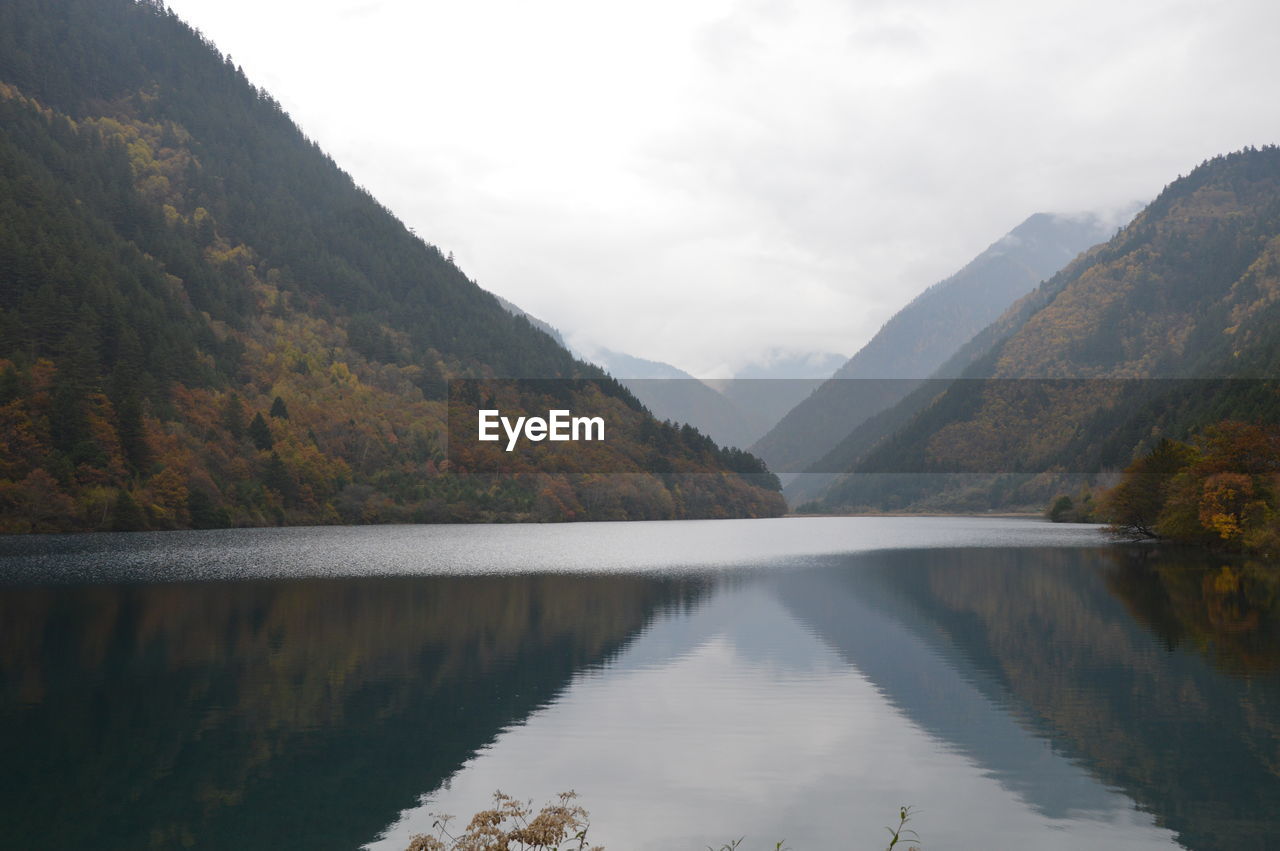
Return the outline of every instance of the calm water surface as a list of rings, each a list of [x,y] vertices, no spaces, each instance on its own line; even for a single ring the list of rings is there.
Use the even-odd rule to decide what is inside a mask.
[[[19,848],[401,849],[442,812],[469,817],[498,789],[540,802],[572,787],[592,816],[591,840],[612,849],[701,848],[745,835],[744,848],[882,848],[899,804],[914,804],[924,848],[1268,848],[1280,837],[1280,583],[1275,566],[1108,544],[1097,529],[1001,519],[807,518],[755,521],[460,527],[378,527],[0,538],[0,846]]]

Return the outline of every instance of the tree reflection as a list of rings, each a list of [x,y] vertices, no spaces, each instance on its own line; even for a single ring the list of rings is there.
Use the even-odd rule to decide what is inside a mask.
[[[27,848],[266,847],[353,848],[438,784],[503,729],[553,697],[578,670],[604,662],[665,607],[684,604],[701,592],[699,582],[634,577],[529,575],[512,577],[411,577],[0,589],[0,720],[5,771],[0,786],[5,843]]]
[[[846,564],[790,577],[779,592],[791,608],[871,679],[914,722],[972,758],[1035,807],[1056,818],[1088,802],[1074,787],[1045,774],[1043,764],[1019,757],[1009,718],[1085,769],[1107,787],[1121,790],[1190,849],[1264,848],[1280,833],[1280,682],[1276,568],[1257,562],[1228,562],[1202,552],[1120,547],[1092,549],[1021,548],[897,551],[854,556]],[[983,691],[988,701],[966,699],[965,688]],[[875,616],[885,620],[872,631],[859,628]],[[927,646],[928,652],[912,651],[913,642]],[[965,682],[943,690],[939,682]]]
[[[1256,560],[1238,559],[1228,561],[1196,550],[1143,548],[1123,548],[1110,553],[1116,567],[1106,573],[1107,585],[1136,618],[1158,635],[1168,648],[1190,647],[1205,655],[1219,669],[1238,676],[1280,672],[1280,566]]]

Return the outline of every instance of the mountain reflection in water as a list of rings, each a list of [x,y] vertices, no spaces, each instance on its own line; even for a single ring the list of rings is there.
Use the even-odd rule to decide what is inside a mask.
[[[570,786],[582,792],[595,820],[594,839],[613,847],[705,846],[747,833],[759,846],[784,837],[792,847],[819,847],[837,841],[873,848],[880,827],[901,802],[917,804],[924,847],[1116,847],[1263,848],[1280,830],[1280,681],[1276,677],[1274,570],[1157,556],[1145,548],[880,551],[826,561],[818,566],[724,579],[690,611],[660,616],[601,672],[577,679],[557,700],[511,730],[389,827],[376,851],[401,847],[412,832],[429,830],[434,812],[465,813],[483,807],[494,787],[542,798]]]
[[[574,787],[593,817],[592,839],[614,849],[716,846],[745,833],[749,845],[874,847],[900,804],[914,804],[925,848],[1261,848],[1280,833],[1280,622],[1276,567],[1144,548],[1000,546],[815,553],[740,570],[717,567],[653,572],[394,576],[43,584],[0,585],[0,827],[6,846],[28,848],[401,848],[441,810],[462,816],[485,806],[494,789],[541,801]],[[707,526],[718,536],[745,527]]]
[[[698,582],[613,576],[522,576],[287,580],[3,589],[0,593],[0,727],[3,736],[0,827],[7,848],[356,848],[421,791],[438,785],[498,732],[550,699],[579,671],[601,664],[656,612],[698,596]]]
[[[892,552],[860,557],[862,569],[826,573],[786,586],[779,596],[882,688],[908,717],[973,757],[1044,813],[1057,816],[1088,806],[1087,791],[1038,769],[1034,753],[1024,747],[1020,753],[1003,729],[1015,720],[1109,788],[1119,789],[1192,848],[1262,848],[1280,834],[1280,658],[1277,567],[1245,562],[1227,564],[1178,550],[1166,555],[1148,548],[1113,548],[1105,550],[989,550]],[[970,682],[1003,712],[1003,718],[972,710],[952,693],[944,703],[920,694],[930,663],[868,654],[869,641],[857,641],[847,618],[831,623],[832,606],[843,592],[918,636],[936,655],[936,663]]]

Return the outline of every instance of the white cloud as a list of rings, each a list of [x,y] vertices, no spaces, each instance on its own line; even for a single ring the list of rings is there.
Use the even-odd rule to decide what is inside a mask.
[[[427,239],[454,253],[472,278],[568,332],[702,373],[735,365],[770,347],[852,352],[915,293],[952,272],[1032,212],[1086,210],[1151,197],[1167,182],[1215,153],[1280,140],[1272,83],[1280,71],[1280,8],[1269,2],[1029,3],[989,0],[968,3],[729,0],[664,0],[642,4],[481,2],[173,0],[172,7],[244,66],[336,160]]]

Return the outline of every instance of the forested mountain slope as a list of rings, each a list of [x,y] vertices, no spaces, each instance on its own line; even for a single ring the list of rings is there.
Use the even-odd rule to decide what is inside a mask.
[[[857,471],[883,473],[953,471],[1051,473],[1055,471],[1119,468],[1166,436],[1179,438],[1225,417],[1266,423],[1280,417],[1275,381],[1280,373],[1280,150],[1273,146],[1216,157],[1169,185],[1128,227],[1028,295],[957,354],[939,373],[966,379],[949,385],[931,383],[897,406],[893,425],[869,424],[846,439],[845,456],[827,460]],[[939,488],[863,479],[839,483],[822,501],[826,506],[892,504],[899,507]]]
[[[632,395],[595,368],[576,361],[549,336],[504,309],[435,248],[421,241],[345,174],[228,60],[160,4],[122,0],[13,0],[0,5],[0,526],[7,531],[411,520],[548,519],[707,516],[778,513],[780,499],[728,470],[725,455],[692,432],[656,428]],[[591,378],[589,398],[610,398],[629,423],[604,449],[631,459],[661,451],[669,474],[633,477],[548,476],[528,461],[506,476],[479,476],[451,468],[444,450],[447,378]],[[727,462],[745,470],[740,454]]]
[[[1040,213],[1033,215],[982,252],[957,273],[927,289],[894,316],[824,384],[817,388],[751,448],[777,470],[797,473],[819,459],[864,420],[893,405],[915,386],[910,379],[928,378],[965,343],[1013,304],[1083,251],[1114,234],[1113,221],[1094,215],[1066,216]]]

